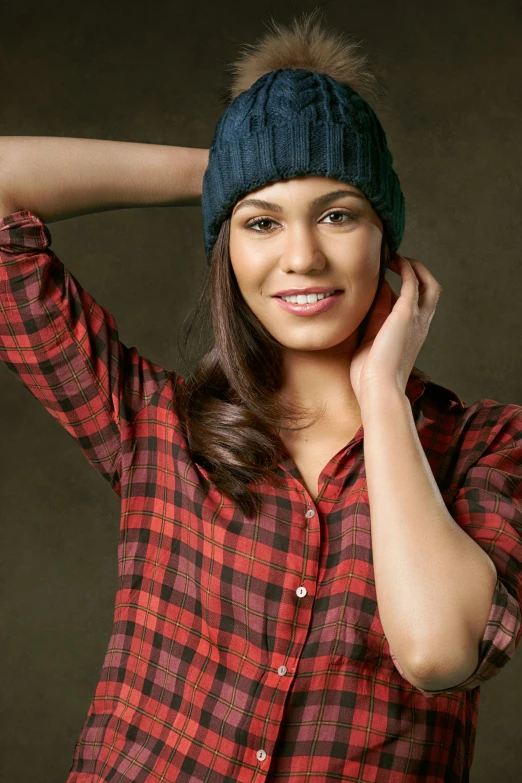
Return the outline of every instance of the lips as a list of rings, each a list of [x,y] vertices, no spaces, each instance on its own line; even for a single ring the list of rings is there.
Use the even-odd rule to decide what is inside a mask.
[[[288,312],[298,316],[311,316],[325,311],[334,306],[341,296],[343,292],[341,291],[312,303],[300,304],[288,302],[280,296],[272,297],[279,299],[280,306]]]
[[[272,297],[281,298],[285,296],[300,295],[323,294],[337,293],[342,292],[342,289],[334,289],[326,287],[316,287],[318,288],[302,289],[289,289],[285,291],[280,292]]]

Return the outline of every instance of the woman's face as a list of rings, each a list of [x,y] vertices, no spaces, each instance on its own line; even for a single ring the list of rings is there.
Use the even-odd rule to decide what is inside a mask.
[[[355,349],[358,328],[372,304],[378,284],[383,225],[370,203],[356,187],[332,178],[306,176],[272,183],[242,197],[235,206],[231,216],[229,249],[232,266],[241,292],[247,304],[270,334],[286,348],[302,351],[311,351],[335,348],[339,351]],[[287,289],[303,289],[324,285],[332,289],[342,289],[342,293],[327,310],[313,315],[303,316],[286,311],[274,295]],[[272,205],[240,205],[252,198],[264,200]],[[316,200],[341,189],[342,194],[314,204]]]

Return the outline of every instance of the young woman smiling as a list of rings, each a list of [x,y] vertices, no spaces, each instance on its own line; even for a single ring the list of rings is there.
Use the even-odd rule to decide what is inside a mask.
[[[440,284],[423,262],[398,254],[405,223],[404,198],[382,127],[370,104],[379,86],[353,45],[312,25],[313,15],[289,30],[277,28],[238,63],[229,101],[207,150],[82,139],[5,137],[1,140],[0,301],[0,358],[72,437],[122,502],[113,628],[100,678],[76,747],[67,783],[102,783],[276,781],[331,783],[342,781],[469,781],[481,683],[494,677],[513,656],[522,632],[522,407],[485,399],[469,405],[414,367],[442,293]],[[114,315],[91,297],[52,250],[48,222],[109,209],[201,203],[208,274],[195,311],[209,319],[213,340],[188,378],[152,362],[120,339]],[[336,294],[319,302],[303,298],[317,289]],[[393,271],[401,289],[397,295],[384,276]],[[281,298],[296,290],[297,303]]]

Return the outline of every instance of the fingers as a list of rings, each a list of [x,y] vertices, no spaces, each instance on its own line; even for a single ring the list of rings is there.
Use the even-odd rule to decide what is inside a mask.
[[[396,253],[389,266],[392,271],[401,276],[401,271],[405,264],[406,268],[410,267],[419,285],[419,297],[427,297],[429,302],[436,305],[442,292],[442,286],[430,272],[425,265],[415,259]]]

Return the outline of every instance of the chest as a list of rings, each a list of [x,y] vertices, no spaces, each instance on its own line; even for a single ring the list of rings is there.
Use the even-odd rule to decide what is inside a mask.
[[[332,458],[351,441],[361,426],[361,420],[356,420],[340,432],[335,432],[335,428],[315,432],[304,430],[297,434],[285,431],[281,436],[287,450],[297,466],[303,483],[315,503],[319,492],[319,479],[320,475]]]

